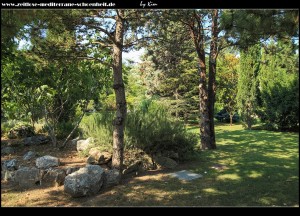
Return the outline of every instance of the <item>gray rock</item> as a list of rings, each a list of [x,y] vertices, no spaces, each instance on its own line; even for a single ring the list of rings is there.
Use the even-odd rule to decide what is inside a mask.
[[[64,184],[64,191],[69,194],[73,197],[79,197],[91,195],[95,194],[99,192],[103,183],[104,177],[104,171],[100,166],[96,165],[87,165],[86,167],[82,168],[75,172],[67,176],[66,176]]]
[[[120,173],[118,169],[113,169],[111,170],[105,170],[105,175],[104,188],[109,187],[119,184],[121,177]]]
[[[124,174],[128,174],[130,173],[139,171],[139,169],[143,166],[142,161],[136,161],[136,162],[130,165],[129,165],[127,169],[123,170],[123,174],[126,175]]]
[[[35,136],[27,137],[23,139],[23,144],[26,146],[35,145],[39,145],[48,143],[50,140],[50,138],[46,136],[42,135],[38,135],[40,136]]]
[[[7,146],[9,147],[5,147],[1,149],[1,154],[11,154],[15,153],[15,149],[13,147]]]
[[[47,155],[46,156],[40,157],[36,159],[36,166],[41,169],[47,169],[51,167],[54,167],[59,166],[59,159],[55,157]]]
[[[177,162],[167,157],[161,156],[154,156],[154,158],[153,158],[155,163],[160,167],[163,168],[173,169],[174,168],[178,165]]]
[[[83,151],[89,148],[93,140],[91,137],[85,140],[78,140],[77,143],[77,151]]]
[[[91,148],[89,152],[89,156],[87,160],[87,163],[92,164],[100,164],[98,165],[107,164],[112,158],[112,154],[108,152],[102,152],[99,150],[95,148]]]
[[[49,168],[43,176],[41,180],[41,185],[54,186],[59,186],[64,184],[64,179],[65,181],[66,174],[64,170],[55,168],[56,169]]]
[[[68,175],[79,170],[81,168],[79,167],[69,167],[65,168],[65,172],[67,176]]]
[[[3,161],[2,166],[2,170],[6,171],[4,170],[13,171],[18,169],[17,163],[19,162],[15,159],[11,159],[13,160],[9,160]]]
[[[1,179],[3,179],[5,181],[14,181],[15,171],[3,170],[5,171],[1,171]]]
[[[80,140],[80,138],[78,137],[76,138],[71,140],[72,145],[76,145],[78,140]]]
[[[34,167],[23,167],[16,171],[15,174],[14,181],[20,185],[21,187],[28,188],[38,184],[40,184],[41,177],[41,173],[40,170]]]
[[[27,152],[23,157],[23,160],[29,160],[35,157],[36,155],[36,153],[32,151]]]

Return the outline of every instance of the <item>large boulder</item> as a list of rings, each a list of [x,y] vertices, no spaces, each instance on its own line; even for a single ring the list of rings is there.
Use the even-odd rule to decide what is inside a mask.
[[[54,167],[59,166],[59,162],[60,163],[58,158],[52,156],[46,155],[47,156],[40,157],[36,159],[36,166],[41,169],[47,169],[51,167]]]
[[[48,143],[50,140],[50,138],[46,136],[42,135],[38,135],[40,136],[35,136],[27,137],[23,139],[23,144],[26,146],[35,145],[39,145]]]
[[[112,169],[110,170],[105,170],[105,175],[104,188],[109,187],[119,184],[121,178],[120,171],[117,169]]]
[[[17,170],[18,168],[17,163],[19,162],[15,159],[13,159],[9,160],[3,161],[1,169],[5,171],[5,170],[12,171]]]
[[[59,186],[64,184],[64,182],[66,175],[65,171],[61,169],[53,168],[55,169],[51,168],[46,171],[46,172],[43,176],[41,180],[41,185],[54,186]]]
[[[177,162],[172,159],[168,158],[169,157],[159,156],[154,156],[154,158],[153,158],[155,163],[161,168],[165,168],[172,169],[176,167],[178,165]]]
[[[1,154],[11,154],[15,153],[15,149],[13,147],[7,146],[9,147],[3,147],[1,150]]]
[[[20,185],[22,187],[27,188],[40,184],[41,177],[41,173],[40,170],[34,167],[22,167],[15,172],[14,181]]]
[[[78,140],[77,143],[77,151],[83,151],[89,148],[92,143],[93,139],[94,138],[89,137],[91,138],[89,138],[85,140]]]
[[[112,154],[108,152],[102,152],[99,150],[95,148],[91,148],[89,152],[89,156],[87,160],[87,163],[90,164],[100,164],[98,165],[107,164],[112,158]]]
[[[66,176],[64,184],[64,191],[69,194],[73,197],[79,197],[91,195],[95,194],[99,192],[103,183],[104,177],[104,171],[100,166],[96,165],[87,165],[86,167],[82,168],[75,172],[67,176]]]
[[[81,168],[79,167],[66,167],[65,170],[66,175],[68,175],[77,171]]]
[[[23,160],[29,160],[35,157],[36,155],[36,153],[32,151],[28,151],[30,152],[25,153],[23,157]]]

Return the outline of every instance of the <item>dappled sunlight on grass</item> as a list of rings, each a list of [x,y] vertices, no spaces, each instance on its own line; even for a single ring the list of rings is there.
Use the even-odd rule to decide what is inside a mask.
[[[256,178],[261,177],[264,175],[260,172],[256,171],[250,171],[250,174],[248,174],[248,177],[252,178]]]
[[[16,188],[1,195],[1,203],[7,206],[120,206],[295,206],[299,206],[299,150],[298,133],[286,133],[254,130],[250,131],[244,130],[241,125],[230,126],[225,124],[216,124],[216,132],[217,150],[199,151],[199,156],[192,161],[188,161],[173,170],[161,170],[151,171],[134,176],[127,177],[121,184],[112,188],[104,189],[101,193],[91,197],[75,199],[67,196],[61,187],[54,190],[39,188],[35,188],[28,191],[18,191]],[[185,170],[202,175],[204,177],[190,181],[182,181],[170,176],[170,173]],[[199,128],[193,126],[190,130],[198,134]],[[214,169],[215,165],[224,166],[224,169]],[[39,194],[31,198],[33,193]]]
[[[217,176],[217,180],[241,180],[241,177],[236,174],[221,174]]]
[[[267,205],[265,206],[272,205],[272,203],[277,203],[277,199],[273,197],[262,197],[258,199],[258,202],[262,204],[263,205]],[[282,206],[285,204],[280,205]]]
[[[225,192],[217,190],[214,188],[206,188],[201,191],[211,194],[209,193],[213,194],[217,194],[215,195],[222,194],[228,194]]]

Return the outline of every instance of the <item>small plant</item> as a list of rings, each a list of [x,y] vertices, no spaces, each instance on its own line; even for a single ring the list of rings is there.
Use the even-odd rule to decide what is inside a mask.
[[[28,123],[23,122],[19,122],[13,126],[14,127],[10,129],[7,134],[8,138],[12,139],[16,138],[20,138],[29,137],[35,135],[34,128]]]

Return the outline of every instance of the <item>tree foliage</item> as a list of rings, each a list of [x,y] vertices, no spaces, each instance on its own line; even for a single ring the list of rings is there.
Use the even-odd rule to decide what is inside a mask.
[[[298,130],[299,126],[299,65],[298,54],[295,53],[295,47],[290,39],[276,41],[272,40],[262,51],[262,60],[261,69],[259,75],[259,80],[260,98],[261,104],[257,114],[261,117],[262,121],[266,123],[269,129],[290,130]]]
[[[240,61],[240,65],[238,85],[238,93],[237,95],[238,105],[241,115],[242,120],[245,122],[247,129],[251,129],[254,122],[255,116],[255,112],[257,108],[258,84],[258,75],[260,68],[260,59],[261,53],[260,55],[261,48],[260,50],[260,45],[254,45],[245,50],[241,52]]]

